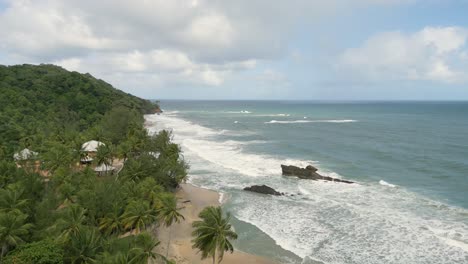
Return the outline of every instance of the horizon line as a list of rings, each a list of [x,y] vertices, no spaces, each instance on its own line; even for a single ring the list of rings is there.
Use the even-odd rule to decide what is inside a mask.
[[[164,98],[166,99],[161,98],[157,99],[158,98],[144,98],[152,101],[247,101],[284,102],[290,101],[293,102],[462,102],[467,102],[468,104],[468,99],[448,99],[436,100],[428,99],[430,100],[420,99],[178,99],[170,98],[172,99]]]

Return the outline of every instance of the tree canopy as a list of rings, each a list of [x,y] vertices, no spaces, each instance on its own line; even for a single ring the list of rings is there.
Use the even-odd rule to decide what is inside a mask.
[[[71,72],[53,65],[22,65],[18,66],[0,66],[0,263],[147,263],[150,259],[166,259],[152,251],[160,243],[146,232],[161,223],[167,224],[161,201],[175,201],[173,190],[186,178],[188,167],[182,156],[180,147],[172,142],[170,134],[167,130],[151,136],[144,127],[143,114],[158,108],[157,104],[129,95],[90,75]],[[92,156],[94,163],[81,164],[82,159],[90,154],[81,149],[82,144],[90,140],[98,140],[104,143]],[[99,165],[115,165],[114,161],[120,164],[119,173],[100,176],[93,169]],[[39,154],[27,158],[13,159],[13,154],[26,147]]]
[[[109,137],[114,142],[119,139],[114,133],[126,131],[122,127],[128,125],[130,119],[142,118],[141,114],[148,113],[158,107],[152,103],[116,89],[109,84],[93,77],[89,74],[82,74],[75,72],[70,72],[60,67],[52,65],[28,65],[0,66],[0,144],[8,155],[20,147],[25,147],[32,144],[40,144],[43,139],[52,136],[61,137],[62,141],[67,139],[65,135],[83,132],[94,126],[103,119],[101,126],[105,132],[103,136]],[[127,111],[132,114],[121,114]]]

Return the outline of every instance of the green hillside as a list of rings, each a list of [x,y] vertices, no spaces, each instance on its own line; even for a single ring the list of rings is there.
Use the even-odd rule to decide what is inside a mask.
[[[106,82],[97,79],[88,74],[82,74],[75,72],[70,72],[60,67],[52,65],[19,65],[17,66],[0,66],[0,144],[4,152],[11,155],[12,151],[30,144],[38,144],[40,139],[56,133],[61,134],[71,132],[81,132],[95,126],[106,114],[118,107],[122,109],[145,113],[152,111],[156,106],[150,102],[139,98],[116,89]]]
[[[187,166],[181,155],[180,147],[171,141],[171,132],[163,131],[155,135],[149,135],[144,127],[143,114],[156,110],[158,106],[150,102],[122,92],[88,74],[70,72],[53,65],[23,65],[19,66],[0,67],[0,263],[14,264],[103,263],[127,263],[144,264],[156,259],[166,264],[165,257],[154,252],[159,243],[153,228],[162,223],[168,225],[181,218],[173,190],[187,177]],[[91,150],[82,148],[82,144],[91,140],[101,141]],[[12,155],[27,147],[26,155]]]

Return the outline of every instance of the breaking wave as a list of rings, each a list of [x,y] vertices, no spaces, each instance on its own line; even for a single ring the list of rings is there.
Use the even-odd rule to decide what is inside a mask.
[[[285,124],[304,123],[348,123],[357,122],[357,120],[345,119],[341,120],[291,120],[293,121],[272,120],[264,123],[267,124]]]
[[[383,180],[380,180],[379,183],[381,185],[393,188],[396,187],[394,184],[391,184]]]
[[[236,218],[254,225],[274,239],[278,245],[302,258],[304,264],[312,263],[311,259],[327,264],[344,263],[412,263],[416,264],[431,263],[449,264],[456,263],[466,263],[468,256],[468,227],[465,223],[468,210],[454,207],[432,200],[401,188],[379,188],[380,184],[389,187],[394,185],[383,181],[352,185],[320,181],[301,180],[293,177],[281,177],[280,163],[302,166],[309,164],[319,167],[321,174],[338,177],[335,173],[323,169],[317,161],[309,160],[289,159],[271,154],[252,153],[245,149],[249,145],[267,143],[248,139],[227,140],[220,137],[220,130],[209,128],[174,116],[160,115],[146,115],[149,132],[155,132],[162,129],[172,129],[175,142],[180,144],[191,166],[190,181],[204,187],[216,190],[229,195],[230,199],[226,205]],[[262,183],[282,192],[297,194],[293,197],[277,197],[263,196],[240,191],[246,186]],[[345,120],[320,120],[335,123],[343,122]],[[222,135],[230,133],[227,129]]]

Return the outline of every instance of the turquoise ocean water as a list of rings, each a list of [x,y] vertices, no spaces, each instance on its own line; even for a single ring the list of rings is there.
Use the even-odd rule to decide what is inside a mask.
[[[185,158],[190,162],[190,183],[221,192],[225,208],[233,213],[236,230],[241,235],[235,245],[241,250],[267,256],[284,263],[468,263],[468,103],[460,102],[357,102],[349,103],[282,101],[163,101],[161,105],[166,113],[147,117],[151,130],[172,129],[175,141],[181,144]],[[281,176],[281,164],[304,166],[310,164],[318,167],[320,173],[357,182],[351,185],[327,182],[303,180]],[[274,197],[244,192],[242,188],[255,184],[265,184],[296,196]]]

